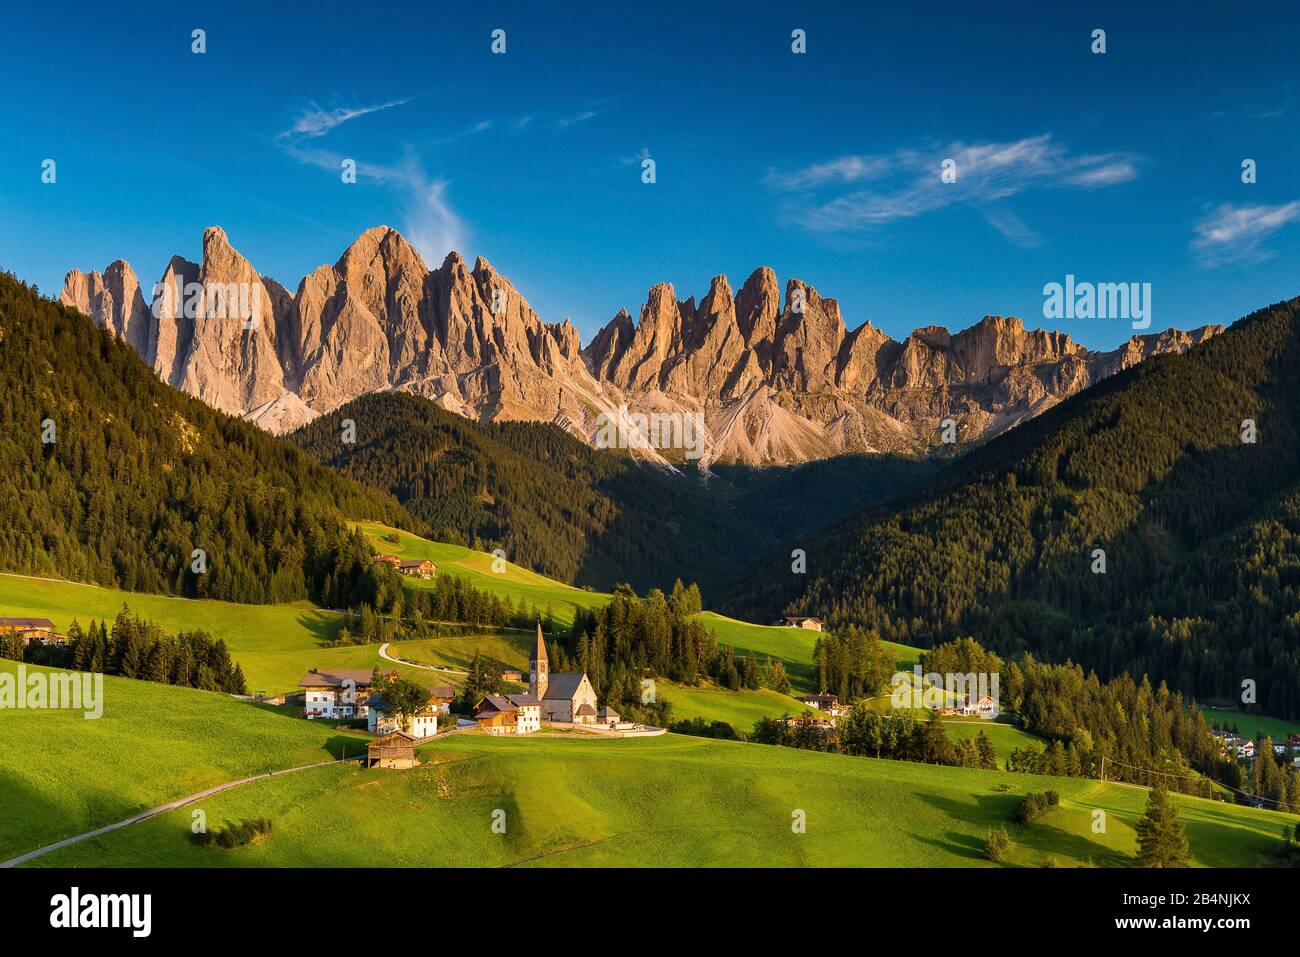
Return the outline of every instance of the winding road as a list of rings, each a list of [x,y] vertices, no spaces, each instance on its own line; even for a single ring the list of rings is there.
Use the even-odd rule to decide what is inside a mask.
[[[467,676],[467,672],[444,667],[415,663],[389,654],[388,649],[391,644],[387,642],[380,645],[378,652],[379,656],[388,661],[408,667],[439,672],[452,675]]]

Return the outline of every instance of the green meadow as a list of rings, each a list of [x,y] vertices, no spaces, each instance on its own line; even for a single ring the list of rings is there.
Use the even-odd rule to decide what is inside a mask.
[[[549,608],[557,621],[571,624],[575,608],[596,609],[609,602],[609,594],[588,591],[558,582],[487,553],[460,546],[434,542],[404,531],[375,523],[357,523],[377,554],[393,554],[404,559],[429,559],[437,565],[439,575],[450,574],[466,580],[475,587],[509,598],[517,605],[523,600],[543,614]],[[410,583],[417,588],[432,588],[434,582],[413,578]],[[391,541],[388,536],[397,536],[398,542]]]
[[[356,754],[364,740],[325,723],[287,717],[276,711],[216,693],[170,687],[143,681],[105,677],[101,718],[87,719],[80,710],[7,710],[0,713],[0,860],[126,817],[217,784],[266,771],[329,761],[347,748]],[[0,673],[16,674],[18,663],[0,659]],[[28,664],[27,673],[46,671]]]
[[[741,733],[748,733],[759,719],[766,716],[798,715],[812,710],[794,698],[768,689],[749,691],[733,691],[711,687],[693,687],[659,680],[656,684],[656,694],[672,704],[671,716],[673,720],[700,718],[710,721],[724,721]]]
[[[1005,825],[1014,843],[1006,866],[1083,865],[1126,866],[1135,852],[1134,825],[1146,800],[1144,790],[1077,779],[1055,779],[842,756],[676,736],[617,740],[566,734],[499,739],[460,733],[419,749],[422,766],[406,772],[336,766],[254,783],[202,801],[210,827],[250,817],[270,817],[273,833],[255,845],[234,850],[195,847],[189,839],[191,809],[182,809],[33,860],[37,866],[669,866],[885,866],[984,867],[983,842],[988,828]],[[1197,865],[1250,866],[1266,863],[1289,816],[1175,796]],[[1011,822],[1025,793],[1052,787],[1062,795],[1062,805],[1022,829]],[[1105,811],[1104,832],[1094,831],[1094,808]],[[493,832],[493,820],[504,820],[505,834]]]
[[[1199,708],[1207,723],[1212,726],[1227,727],[1237,726],[1240,733],[1251,739],[1257,739],[1263,734],[1269,735],[1275,743],[1285,742],[1291,733],[1300,733],[1300,722],[1289,721],[1255,713],[1245,713],[1237,710],[1208,707]]]
[[[949,738],[957,742],[967,739],[973,739],[982,731],[987,735],[996,753],[1000,763],[1005,761],[1013,749],[1030,749],[1038,751],[1043,750],[1044,740],[1006,721],[1000,720],[984,720],[977,718],[950,717],[942,719]]]

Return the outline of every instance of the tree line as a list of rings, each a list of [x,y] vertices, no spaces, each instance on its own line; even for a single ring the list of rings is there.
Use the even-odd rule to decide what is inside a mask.
[[[215,639],[203,629],[167,634],[156,624],[133,615],[125,603],[110,626],[107,620],[91,620],[85,629],[75,618],[67,631],[68,645],[60,649],[45,649],[47,663],[80,671],[150,681],[163,684],[236,694],[247,694],[245,678],[241,668],[232,658],[223,640]]]

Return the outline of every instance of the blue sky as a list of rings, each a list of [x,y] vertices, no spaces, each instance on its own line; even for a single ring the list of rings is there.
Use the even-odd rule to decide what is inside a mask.
[[[679,296],[703,295],[713,274],[726,273],[735,288],[761,263],[839,299],[850,328],[869,320],[896,337],[927,323],[963,329],[986,314],[1020,314],[1030,327],[1056,326],[1092,347],[1112,347],[1132,333],[1125,320],[1043,320],[1043,285],[1065,279],[1152,283],[1153,330],[1225,321],[1300,291],[1300,76],[1294,66],[1300,11],[1294,4],[1179,4],[1175,15],[1124,4],[1001,4],[990,14],[971,4],[652,4],[617,9],[609,4],[192,4],[65,4],[58,13],[30,3],[9,9],[0,43],[0,266],[57,294],[65,271],[127,258],[148,286],[175,252],[197,260],[202,228],[218,223],[259,270],[291,287],[316,265],[333,262],[362,229],[386,222],[407,234],[434,267],[449,248],[491,260],[550,322],[570,316],[586,340],[622,306],[635,313],[652,282],[673,281]],[[358,182],[341,182],[341,159],[357,160]],[[957,183],[940,182],[942,159],[957,160]],[[791,30],[807,31],[807,54],[791,53]],[[191,53],[192,29],[206,29],[207,53]],[[1242,184],[1241,161],[1255,159],[1259,181]],[[1093,29],[1106,29],[1107,53],[1090,52]],[[506,54],[491,54],[491,31],[506,30]],[[41,183],[41,162],[57,161],[57,183]],[[641,182],[643,156],[656,161],[656,183]]]

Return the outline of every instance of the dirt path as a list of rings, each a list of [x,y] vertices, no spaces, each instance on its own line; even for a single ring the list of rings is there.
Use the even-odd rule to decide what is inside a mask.
[[[379,656],[387,661],[409,667],[453,675],[467,676],[467,672],[444,667],[415,663],[389,654],[388,649],[391,643],[386,642],[380,645],[378,652]]]
[[[357,757],[319,763],[260,774],[214,786],[191,795],[145,811],[127,819],[68,838],[23,854],[0,864],[0,868],[11,868],[35,858],[70,845],[128,826],[189,805],[221,792],[259,780],[362,759]]]

